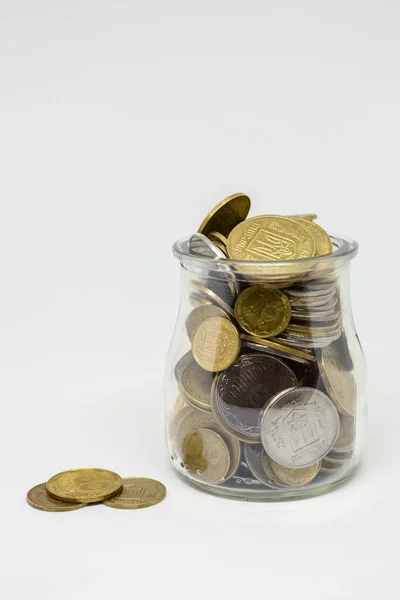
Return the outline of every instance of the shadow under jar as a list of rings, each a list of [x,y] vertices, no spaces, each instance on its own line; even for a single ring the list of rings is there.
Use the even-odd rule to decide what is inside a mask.
[[[173,250],[181,265],[182,293],[177,323],[167,358],[166,377],[166,420],[167,440],[171,461],[178,474],[194,486],[219,495],[261,501],[293,499],[318,495],[342,485],[353,475],[362,455],[366,424],[365,367],[363,355],[354,325],[349,294],[349,263],[357,252],[357,244],[348,238],[331,236],[333,253],[322,257],[276,262],[256,262],[204,257],[189,252],[188,239],[176,241]]]

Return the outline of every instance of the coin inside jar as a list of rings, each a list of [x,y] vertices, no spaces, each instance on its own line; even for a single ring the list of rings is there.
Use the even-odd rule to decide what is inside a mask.
[[[185,322],[188,335],[189,339],[192,340],[195,332],[201,323],[205,321],[208,318],[217,316],[218,317],[223,317],[228,318],[227,314],[220,308],[212,304],[207,305],[199,306],[193,309],[189,314]]]
[[[297,387],[280,392],[272,399],[263,412],[260,428],[262,444],[269,457],[283,467],[292,468],[307,467],[318,462],[329,453],[336,441],[339,430],[339,415],[334,404],[327,395],[317,389],[305,387]]]
[[[187,403],[200,410],[211,412],[211,401],[210,397],[214,374],[205,370],[197,364],[197,362],[193,360],[183,370],[179,384],[180,390],[184,397]]]
[[[291,310],[290,303],[285,295],[278,290],[265,288],[260,285],[247,287],[239,296],[236,302],[234,311],[236,319],[243,330],[252,335],[262,338],[267,338],[276,336],[286,328],[290,320],[291,314]]]
[[[221,427],[233,436],[240,440],[251,443],[260,442],[260,419],[261,411],[278,391],[297,385],[297,380],[292,370],[282,361],[276,357],[263,354],[243,354],[234,363],[214,380],[211,396],[212,412]]]
[[[226,478],[229,471],[230,463],[230,457],[228,448],[222,436],[210,429],[199,429],[190,434],[185,440],[183,447],[184,461],[188,466],[191,472],[197,479],[212,484],[217,484],[223,482]]]
[[[270,462],[273,471],[280,481],[291,487],[303,486],[311,482],[317,476],[321,466],[321,461],[318,462],[306,467],[298,468],[290,468],[284,467],[272,460]]]
[[[357,393],[355,381],[353,373],[342,368],[340,364],[340,358],[332,344],[321,349],[319,364],[322,380],[328,394],[335,404],[341,414],[351,416],[355,416],[357,397]]]
[[[222,371],[230,366],[239,354],[240,348],[240,338],[237,329],[228,319],[219,317],[212,317],[205,320],[197,329],[193,337],[192,346],[192,352],[198,364],[206,370],[214,372]]]

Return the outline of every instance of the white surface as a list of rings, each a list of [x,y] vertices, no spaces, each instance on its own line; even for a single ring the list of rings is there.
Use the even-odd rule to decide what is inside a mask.
[[[112,597],[225,598],[343,599],[396,597],[399,523],[398,376],[398,210],[400,4],[395,1],[247,1],[148,1],[72,0],[68,2],[4,0],[0,4],[0,222],[1,290],[0,335],[1,369],[1,507],[2,557],[1,598],[51,600],[101,600]],[[319,212],[321,225],[359,240],[361,251],[352,268],[353,309],[370,368],[370,443],[364,466],[352,484],[323,498],[279,505],[263,505],[224,500],[196,492],[179,481],[171,471],[164,446],[162,380],[163,363],[178,306],[179,268],[169,249],[176,238],[193,232],[211,206],[226,195],[241,190],[253,197],[253,212]],[[125,512],[98,506],[71,513],[46,514],[26,506],[25,491],[61,469],[86,465],[112,468],[124,475],[159,477],[168,486],[168,500],[150,510]]]

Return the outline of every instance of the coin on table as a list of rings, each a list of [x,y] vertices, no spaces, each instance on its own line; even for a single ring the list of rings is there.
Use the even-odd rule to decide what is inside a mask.
[[[311,482],[317,476],[321,466],[321,461],[320,461],[309,466],[298,468],[291,468],[283,467],[271,459],[271,467],[278,479],[287,485],[292,487],[303,486]]]
[[[223,317],[228,318],[228,315],[220,308],[211,304],[200,306],[193,309],[188,316],[185,323],[189,339],[192,340],[195,332],[201,323],[208,318],[217,316],[218,317]]]
[[[227,237],[234,227],[246,219],[250,209],[251,203],[250,198],[246,195],[242,193],[237,193],[227,197],[214,207],[204,219],[199,227],[198,232],[208,235],[211,232],[218,232]]]
[[[318,462],[329,453],[336,441],[339,430],[339,415],[334,404],[327,395],[317,389],[305,387],[297,387],[280,392],[272,399],[263,412],[260,427],[262,444],[269,457],[283,467],[293,468],[306,467]]]
[[[149,507],[159,503],[165,499],[166,495],[166,488],[161,482],[147,478],[131,477],[122,479],[123,485],[122,489],[118,494],[111,498],[103,501],[105,505],[113,508],[124,509],[136,509]]]
[[[195,288],[198,294],[203,297],[203,299],[212,303],[220,307],[227,313],[232,316],[234,316],[234,312],[230,305],[217,295],[217,294],[202,283],[196,280],[192,280],[192,284]]]
[[[322,256],[332,253],[332,243],[330,238],[326,231],[321,227],[315,223],[310,220],[302,218],[303,219],[297,218],[302,225],[306,228],[309,233],[313,236],[315,244],[315,256]]]
[[[101,501],[111,497],[118,493],[122,487],[122,480],[119,475],[111,471],[102,469],[92,468],[65,471],[54,476],[47,482],[46,487],[50,495],[57,499],[66,501],[86,504]]]
[[[255,285],[247,288],[240,294],[236,302],[234,310],[236,319],[243,330],[252,335],[262,338],[267,338],[276,336],[286,328],[291,318],[291,308],[289,300],[283,293],[276,289],[267,289],[260,285]]]
[[[339,434],[335,444],[331,451],[338,453],[345,453],[349,452],[353,449],[355,440],[355,420],[353,417],[341,414],[340,417],[340,425]]]
[[[229,367],[238,356],[240,349],[240,338],[237,329],[228,319],[221,317],[212,317],[205,320],[197,329],[193,337],[192,346],[192,352],[198,364],[204,369],[208,371],[215,372],[221,371]]]
[[[210,397],[214,374],[201,368],[194,359],[193,361],[188,364],[183,371],[179,383],[179,388],[187,403],[200,410],[211,412],[211,401]]]
[[[329,345],[321,349],[319,364],[322,380],[327,392],[335,404],[340,413],[349,416],[354,416],[356,411],[357,393],[355,379],[353,373],[342,369],[341,366],[340,357],[336,352],[332,345]]]
[[[42,483],[32,488],[27,495],[27,501],[29,505],[37,509],[49,512],[62,512],[76,510],[85,507],[86,503],[65,502],[54,498],[47,492],[46,483]]]
[[[183,445],[184,461],[188,466],[193,476],[199,480],[211,484],[219,484],[226,480],[230,466],[230,457],[229,450],[222,436],[210,429],[200,429],[195,431],[186,438]]]
[[[191,236],[188,243],[190,252],[203,256],[211,258],[220,258],[224,259],[226,256],[208,237],[200,233],[196,233]]]
[[[280,261],[314,257],[315,243],[311,234],[296,220],[274,215],[266,215],[248,219],[235,227],[228,237],[228,253],[230,258],[235,260],[270,261]]]
[[[292,370],[284,362],[277,358],[266,354],[243,354],[230,367],[216,377],[214,381],[211,396],[211,403],[213,415],[222,428],[237,439],[251,443],[261,442],[259,421],[262,409],[278,391],[297,385],[297,380]]]
[[[267,472],[266,472],[262,463],[262,456],[264,452],[263,448],[261,444],[244,444],[244,457],[250,471],[257,480],[263,484],[271,488],[282,488],[286,486],[278,482],[276,477],[271,478]]]
[[[241,334],[241,338],[245,346],[261,352],[267,352],[275,355],[279,357],[294,360],[303,363],[304,360],[312,362],[316,360],[315,356],[310,352],[305,352],[280,343],[273,340],[259,338],[255,336],[245,334]]]

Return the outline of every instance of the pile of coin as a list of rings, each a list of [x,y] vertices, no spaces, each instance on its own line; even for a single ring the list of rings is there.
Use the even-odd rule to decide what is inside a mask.
[[[70,511],[85,507],[89,504],[102,503],[112,508],[129,509],[145,508],[161,502],[166,497],[166,489],[163,484],[153,479],[132,477],[123,479],[117,474],[108,470],[93,468],[66,471],[55,475],[46,483],[40,484],[32,488],[27,495],[27,502],[34,508],[49,512],[61,512]]]
[[[356,388],[351,358],[342,321],[338,271],[329,257],[335,248],[329,235],[314,222],[316,215],[266,215],[249,218],[250,198],[244,194],[236,194],[223,200],[211,211],[187,242],[186,255],[198,259],[190,284],[189,297],[191,307],[185,321],[189,350],[180,357],[173,369],[180,394],[170,415],[168,432],[172,458],[176,467],[192,479],[207,485],[220,485],[233,488],[246,485],[277,490],[315,485],[320,478],[341,479],[351,467],[354,459]]]

